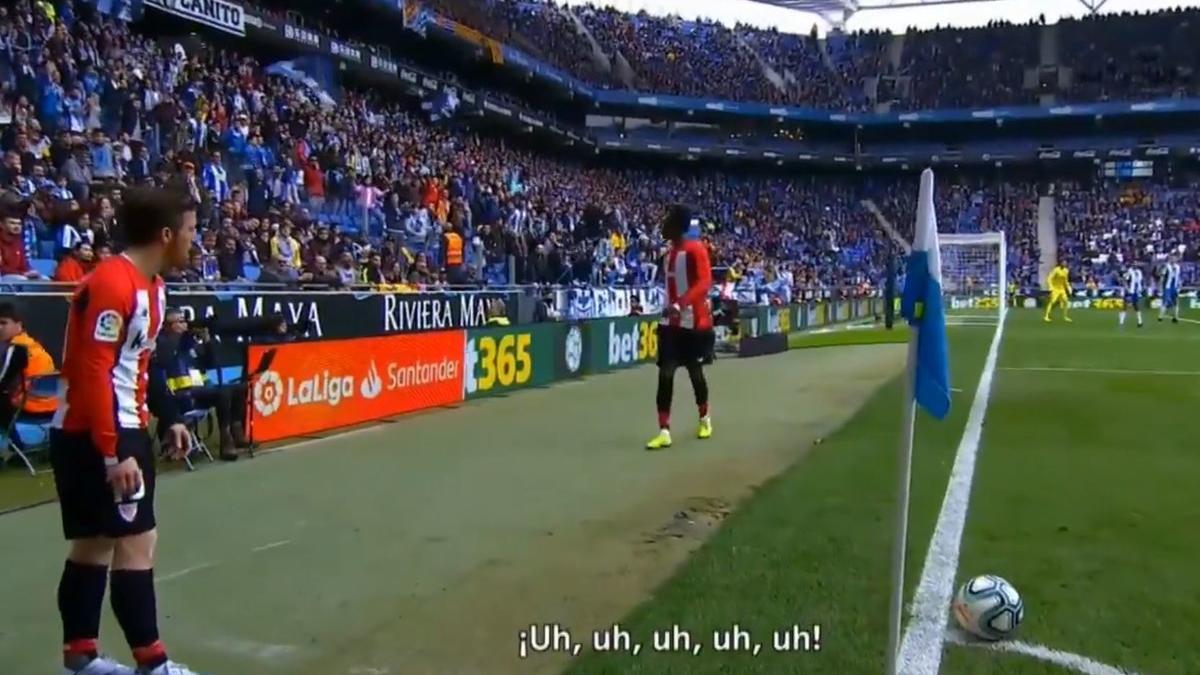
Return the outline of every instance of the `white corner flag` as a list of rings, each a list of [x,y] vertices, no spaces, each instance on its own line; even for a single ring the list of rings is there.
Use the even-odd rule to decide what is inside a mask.
[[[913,245],[907,260],[905,281],[900,312],[908,320],[911,332],[906,373],[906,385],[899,447],[897,507],[894,537],[887,674],[898,674],[897,657],[900,643],[903,615],[904,575],[916,406],[920,406],[936,419],[943,419],[950,410],[949,362],[941,284],[941,262],[933,195],[934,175],[931,169],[925,169],[921,176]]]

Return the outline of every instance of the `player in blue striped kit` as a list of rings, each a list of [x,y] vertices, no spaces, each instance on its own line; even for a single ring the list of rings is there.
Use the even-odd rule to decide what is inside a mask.
[[[1182,271],[1177,255],[1171,255],[1161,271],[1160,276],[1160,284],[1162,299],[1158,321],[1163,322],[1169,308],[1172,312],[1172,323],[1179,323],[1179,299]]]
[[[1143,277],[1143,272],[1138,266],[1136,260],[1131,258],[1125,271],[1122,276],[1123,285],[1124,305],[1119,317],[1119,325],[1123,327],[1125,323],[1127,314],[1131,308],[1136,314],[1137,325],[1140,329],[1143,325],[1143,320],[1139,302],[1144,292]]]

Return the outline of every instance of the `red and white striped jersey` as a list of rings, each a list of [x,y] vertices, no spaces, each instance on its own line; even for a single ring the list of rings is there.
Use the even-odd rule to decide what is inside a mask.
[[[149,418],[147,399],[150,360],[162,322],[166,300],[162,278],[147,279],[125,255],[118,255],[101,262],[80,284],[72,299],[68,317],[58,408],[53,423],[53,427],[74,432],[89,432],[96,447],[107,457],[117,457],[117,429],[146,429]]]
[[[662,321],[664,325],[701,330],[712,329],[712,316],[708,295],[712,285],[712,271],[707,249],[700,241],[686,240],[671,247],[665,257],[664,274],[668,305],[677,305],[681,311],[676,315],[664,314]]]

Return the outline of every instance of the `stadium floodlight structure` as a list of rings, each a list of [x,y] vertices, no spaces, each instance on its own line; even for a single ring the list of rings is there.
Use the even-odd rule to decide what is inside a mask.
[[[1005,233],[997,232],[962,234],[940,234],[939,238],[942,268],[942,287],[947,325],[995,325],[1003,320],[1008,304],[1007,254]]]
[[[839,28],[844,27],[852,16],[861,12],[875,10],[884,10],[956,4],[995,2],[999,0],[752,0],[760,3],[798,11],[819,15],[832,25]],[[1107,4],[1109,0],[1076,0],[1094,16]]]
[[[882,10],[955,4],[993,2],[997,0],[754,0],[754,1],[787,9],[817,14],[837,27],[842,27],[856,13],[873,10]],[[1089,3],[1102,5],[1108,0],[1079,0],[1088,7]]]

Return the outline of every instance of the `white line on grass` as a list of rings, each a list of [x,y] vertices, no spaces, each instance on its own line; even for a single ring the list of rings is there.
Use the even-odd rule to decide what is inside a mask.
[[[1200,376],[1200,371],[1137,369],[1114,369],[1092,368],[1052,367],[1002,367],[1001,371],[1028,372],[1071,373],[1085,373],[1119,375],[1149,375],[1172,376]]]
[[[275,665],[285,665],[300,656],[302,651],[301,647],[295,645],[262,643],[230,636],[217,636],[204,641],[205,646],[220,652]]]
[[[1002,314],[991,343],[956,454],[947,489],[912,605],[912,617],[903,637],[897,661],[899,674],[907,675],[937,675],[940,668],[948,611],[959,560],[962,535],[965,525],[974,470],[1004,328],[1004,318]]]
[[[194,572],[209,568],[217,564],[205,562],[171,573],[160,576],[155,579],[155,584],[163,584],[183,577]]]
[[[1200,320],[1192,319],[1181,317],[1179,317],[1178,321],[1194,324],[1200,324]]]
[[[963,646],[985,649],[991,651],[1019,654],[1054,664],[1063,668],[1087,675],[1136,675],[1135,672],[1108,665],[1078,654],[1058,650],[1043,646],[1017,641],[984,642],[971,639],[957,631],[948,631],[945,638],[946,642]]]
[[[293,540],[288,539],[265,544],[251,549],[252,553],[262,552],[290,544]]]

